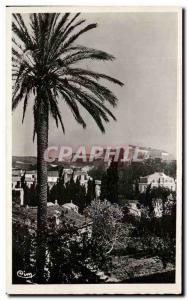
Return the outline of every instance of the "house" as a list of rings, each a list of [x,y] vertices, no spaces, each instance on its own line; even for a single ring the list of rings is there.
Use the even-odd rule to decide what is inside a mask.
[[[132,215],[136,217],[141,217],[141,213],[139,201],[137,200],[127,200],[127,202],[126,206],[130,215]]]
[[[64,178],[64,182],[65,184],[70,181],[70,180],[73,175],[73,179],[75,183],[78,179],[80,183],[80,184],[84,186],[85,186],[85,187],[87,191],[88,182],[91,178],[92,179],[88,174],[87,171],[84,170],[80,168],[74,168],[74,171],[71,167],[70,169],[64,169],[63,172]]]
[[[78,213],[78,206],[76,206],[76,205],[72,203],[72,200],[70,203],[66,203],[63,205],[61,206],[67,210],[71,210],[77,213]]]
[[[96,198],[99,199],[100,198],[101,190],[101,180],[95,180],[95,190]]]
[[[35,179],[34,175],[30,176],[26,176],[25,178],[25,182],[27,186],[27,187],[31,188],[32,185],[36,183],[36,177]]]
[[[85,186],[86,190],[87,190],[88,185],[88,181],[91,179],[92,179],[87,173],[86,171],[78,170],[74,172],[74,180],[75,182],[78,178],[79,180],[81,185]]]
[[[47,202],[47,207],[49,207],[54,206],[54,203],[52,202]]]
[[[35,170],[30,170],[26,171],[21,169],[13,168],[12,171],[12,189],[19,188],[21,188],[22,184],[21,182],[22,180],[22,176],[24,176],[23,179],[28,188],[32,188],[30,187],[37,182],[37,171]],[[73,174],[73,177],[74,181],[79,180],[80,184],[84,186],[86,186],[85,187],[87,191],[88,181],[89,179],[93,179],[87,174],[87,171],[82,170],[78,168],[74,170],[71,168],[67,168],[63,170],[64,181],[64,185],[65,184],[70,181],[71,178]],[[48,173],[48,186],[50,190],[58,181],[59,177],[59,172],[56,170],[49,170]]]
[[[48,174],[48,185],[50,190],[55,184],[56,184],[59,177],[58,171],[54,170],[52,170],[50,171],[49,169]]]
[[[154,209],[154,213],[155,217],[160,218],[158,217],[162,217],[163,213],[163,204],[162,199],[153,199],[152,202],[153,200]]]
[[[20,177],[21,176],[12,176],[12,189],[19,188],[21,188]]]
[[[25,205],[24,204],[24,190],[21,188],[13,188],[12,191],[12,197],[13,201],[21,206]]]
[[[167,188],[172,191],[175,191],[176,189],[176,183],[173,177],[168,176],[161,172],[156,172],[152,174],[144,177],[140,177],[139,188],[140,193],[141,193],[145,192],[148,186],[150,185],[152,189],[153,188],[162,187]]]
[[[31,170],[27,171],[26,172],[21,169],[12,168],[12,188],[20,188],[21,186],[21,177],[24,176],[25,176],[25,180],[24,180],[27,186],[30,188],[33,183],[36,182],[37,175],[35,170]]]

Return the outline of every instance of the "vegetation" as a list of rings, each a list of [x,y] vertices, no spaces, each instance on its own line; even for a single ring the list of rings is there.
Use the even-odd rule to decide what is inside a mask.
[[[90,115],[94,120],[101,131],[105,133],[105,128],[103,122],[109,122],[110,117],[115,121],[115,117],[105,104],[108,103],[113,107],[117,105],[117,99],[111,91],[103,83],[99,83],[99,80],[106,80],[110,82],[121,86],[123,85],[120,81],[105,74],[101,74],[79,67],[76,64],[85,60],[111,61],[115,58],[106,52],[74,44],[81,35],[97,27],[96,23],[85,25],[86,20],[80,18],[80,13],[73,15],[67,13],[63,14],[53,13],[42,13],[38,14],[34,13],[29,15],[29,25],[20,14],[13,14],[12,30],[13,32],[12,64],[13,86],[12,109],[14,110],[22,100],[23,102],[23,122],[28,104],[31,100],[33,104],[34,128],[33,138],[37,134],[37,176],[38,186],[37,190],[38,212],[38,227],[37,234],[38,238],[37,255],[37,274],[38,282],[44,282],[44,276],[45,254],[46,249],[47,211],[47,163],[44,159],[44,153],[48,146],[48,139],[49,119],[50,115],[54,118],[57,126],[60,122],[63,131],[65,131],[62,117],[59,106],[60,100],[67,104],[77,122],[85,128],[86,124],[79,110],[79,105],[83,107]]]
[[[66,211],[61,211],[59,227],[55,223],[53,217],[48,217],[47,238],[47,246],[45,270],[45,283],[52,283],[94,282],[100,279],[96,276],[97,272],[103,270],[106,272],[109,271],[111,261],[110,254],[117,239],[122,213],[119,207],[106,202],[92,202],[85,212],[85,218],[79,223],[76,216],[73,221],[70,216],[66,217]],[[20,268],[24,270],[31,270],[34,275],[36,271],[36,245],[35,222],[35,218],[31,213],[27,216],[27,210],[23,208],[22,213],[14,206],[14,216],[16,219],[13,225],[13,260],[14,264],[13,271],[13,283],[19,283],[24,281],[16,276],[17,270]],[[37,278],[33,278],[33,283]]]
[[[119,181],[118,172],[118,163],[114,161],[111,161],[110,165],[107,169],[106,174],[102,177],[101,188],[101,199],[106,199],[112,203],[117,203],[118,201],[118,179]]]
[[[112,204],[107,201],[92,201],[84,211],[82,215],[65,210],[60,206],[48,207],[47,244],[45,271],[45,283],[89,283],[104,282],[106,277],[121,281],[134,279],[137,276],[150,274],[158,272],[164,273],[173,271],[175,266],[175,219],[174,215],[175,211],[175,198],[165,202],[165,209],[161,217],[156,217],[150,209],[147,204],[141,206],[141,215],[139,218],[133,215],[130,219],[130,212],[117,204]],[[36,282],[36,278],[29,280],[17,278],[17,270],[22,269],[36,274],[36,209],[30,208],[21,208],[15,205],[13,209],[13,283],[27,283]],[[55,216],[59,218],[60,223],[56,223]],[[133,265],[138,266],[132,270]],[[102,276],[98,274],[106,274]]]
[[[155,172],[163,172],[167,175],[171,177],[176,178],[176,162],[174,161],[168,162],[162,161],[159,159],[149,159],[142,162],[136,162],[126,163],[122,165],[115,163],[111,163],[110,167],[106,171],[102,168],[97,169],[95,168],[89,172],[90,176],[98,177],[102,180],[101,187],[101,198],[106,199],[112,202],[112,198],[114,198],[116,203],[121,203],[121,200],[129,199],[130,200],[140,200],[140,194],[138,188],[139,178],[146,176]]]

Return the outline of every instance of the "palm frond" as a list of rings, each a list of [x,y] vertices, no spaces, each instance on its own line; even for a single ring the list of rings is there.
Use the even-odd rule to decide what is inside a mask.
[[[60,19],[58,24],[55,23],[57,23],[57,18],[52,30],[53,33],[49,42],[50,46],[49,47],[49,57],[51,60],[51,57],[57,49],[57,46],[62,35],[62,29],[68,18],[70,14],[71,13],[65,13]],[[56,25],[56,28],[55,26]]]
[[[58,24],[54,32],[54,39],[58,39],[58,38],[62,31],[62,29],[70,14],[71,13],[65,13],[61,18],[61,19]]]
[[[26,90],[25,96],[23,110],[22,123],[24,122],[25,115],[28,101],[28,94]]]
[[[12,55],[16,56],[18,59],[22,59],[22,54],[18,52],[15,48],[12,48]]]
[[[82,76],[75,76],[73,79],[73,77],[69,79],[69,82],[72,82],[80,85],[88,90],[98,97],[102,102],[106,101],[109,102],[114,108],[117,104],[118,100],[114,94],[106,87],[92,80],[86,78]]]
[[[86,26],[86,27],[82,29],[77,33],[71,36],[64,44],[64,48],[68,47],[76,40],[77,40],[78,37],[84,33],[97,27],[97,23],[93,23]]]
[[[59,85],[58,89],[60,93],[63,97],[65,101],[71,110],[76,121],[83,126],[84,129],[86,127],[86,123],[85,122],[80,114],[79,109],[76,103],[74,96],[75,95],[70,92],[72,91],[67,89],[61,85]]]
[[[76,100],[78,102],[89,112],[99,128],[104,134],[105,130],[102,120],[106,122],[109,122],[107,115],[110,115],[115,121],[116,119],[112,113],[103,105],[101,107],[101,103],[91,96],[68,84],[67,87],[68,88],[62,87],[66,93],[71,93],[71,98]]]
[[[48,14],[48,24],[46,30],[47,31],[46,42],[45,46],[46,48],[46,60],[47,62],[50,53],[51,41],[54,36],[55,29],[57,24],[57,21],[60,15],[59,13],[52,13]]]
[[[17,107],[18,103],[22,100],[26,91],[26,86],[22,85],[20,89],[20,90],[14,98],[13,96],[12,103],[12,110],[13,110]]]
[[[108,81],[115,83],[113,84],[117,84],[121,86],[122,86],[125,84],[123,83],[117,79],[113,77],[109,76],[105,74],[95,72],[88,70],[87,70],[80,68],[67,68],[66,73],[66,75],[81,76],[86,76],[91,77],[97,80],[104,79]]]
[[[12,100],[14,103],[16,95],[21,87],[21,86],[26,88],[26,84],[31,85],[29,84],[33,83],[33,80],[31,76],[29,76],[30,71],[32,71],[32,70],[29,65],[25,63],[21,63],[20,65],[19,63],[19,68],[17,68],[17,65],[14,65],[14,69],[12,70],[16,71],[17,76],[15,81],[14,84],[14,89],[12,97],[13,100]]]
[[[22,54],[24,51],[23,47],[14,39],[16,38],[12,38],[12,41],[15,47],[16,46],[21,52]]]
[[[34,87],[33,82],[30,76],[22,76],[24,77],[19,80],[16,80],[15,86],[12,98],[12,110],[14,110],[22,99],[24,98],[24,94],[29,94],[29,93],[33,88]]]
[[[31,46],[33,43],[31,37],[28,32],[27,26],[25,24],[21,15],[22,14],[16,13],[18,14],[13,14],[13,15],[20,27],[20,28],[25,35],[27,39],[28,43],[30,43]]]
[[[65,134],[65,130],[63,122],[60,111],[59,112],[58,104],[56,99],[56,95],[53,95],[51,91],[49,90],[48,89],[48,94],[50,106],[50,112],[55,120],[57,128],[58,126],[58,120],[59,120],[63,131]]]
[[[34,13],[32,14],[30,14],[31,27],[33,31],[33,36],[35,44],[36,45],[40,44],[39,43],[40,35],[39,22],[38,18],[38,14]]]
[[[102,109],[115,121],[116,121],[116,118],[108,108],[95,97],[94,97],[90,94],[89,94],[85,91],[84,91],[79,88],[77,88],[69,83],[68,85],[68,89],[72,90],[75,95],[76,98],[77,96],[77,95],[82,98],[92,106],[93,104],[96,105]]]
[[[78,14],[75,14],[73,18],[69,21],[64,30],[65,33],[66,31],[70,26],[76,19],[80,14],[81,13],[76,13]]]
[[[76,52],[66,56],[65,58],[61,59],[58,60],[60,66],[68,66],[81,60],[87,59],[96,60],[100,60],[107,61],[111,60],[111,61],[115,59],[114,56],[111,55],[103,51],[94,49],[86,48],[82,47],[84,48],[80,48],[80,50]]]
[[[39,123],[39,117],[38,119],[39,111],[39,106],[37,98],[36,99],[33,106],[33,111],[34,121],[33,136],[33,143],[35,139],[35,137],[36,133],[37,134]]]
[[[12,22],[12,29],[13,31],[22,42],[24,43],[26,48],[31,49],[33,45],[33,44],[32,40],[23,21],[22,17],[18,14],[13,14],[15,21]],[[16,23],[17,21],[17,25]],[[22,25],[24,24],[24,26]]]
[[[64,45],[62,45],[66,39],[75,28],[76,28],[85,22],[87,20],[82,19],[80,20],[73,25],[68,28],[67,30],[65,29],[62,33],[61,38],[60,38],[58,43],[56,45],[56,50],[54,54],[54,59],[58,57],[60,54],[61,56],[62,50],[64,53],[65,47],[64,49]]]
[[[92,106],[87,103],[88,102],[83,101],[83,99],[79,97],[78,96],[78,100],[80,103],[90,115],[94,120],[97,125],[103,134],[104,132],[105,134],[105,129],[103,124],[102,119],[106,122],[108,122],[108,118],[106,118],[100,113],[98,109],[96,109],[96,106]]]

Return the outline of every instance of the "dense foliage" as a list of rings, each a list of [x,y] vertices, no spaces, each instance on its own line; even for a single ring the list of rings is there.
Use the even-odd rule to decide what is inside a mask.
[[[138,174],[136,166],[127,165],[123,168],[112,161],[108,168],[98,170],[102,177],[102,193],[100,199],[96,199],[94,181],[89,179],[87,191],[80,183],[79,178],[73,181],[73,175],[65,185],[63,172],[60,172],[58,181],[48,192],[48,201],[53,202],[57,199],[58,204],[48,208],[50,215],[48,219],[47,242],[45,273],[45,283],[91,283],[104,282],[107,274],[111,279],[115,275],[120,281],[131,280],[138,274],[146,272],[159,272],[164,273],[173,272],[170,280],[167,275],[167,282],[173,282],[175,265],[176,237],[176,193],[166,188],[161,187],[155,188],[148,187],[145,192],[141,194],[137,191],[137,200],[122,200],[120,196],[123,175],[129,170],[136,171],[130,174],[131,178],[137,178]],[[34,274],[36,270],[36,221],[27,208],[21,208],[16,208],[23,212],[13,225],[13,281],[19,284],[27,281],[17,277],[16,272],[23,269]],[[72,201],[78,206],[80,214],[75,213],[70,217],[67,212],[62,210],[62,204]],[[30,199],[35,199],[36,187],[31,186],[31,190]],[[130,203],[135,204],[136,214],[130,208]],[[35,282],[35,276],[26,282]],[[137,263],[141,265],[134,268],[130,266]],[[143,164],[141,174],[145,176]],[[25,188],[25,183],[23,179],[21,185]],[[97,168],[93,173],[97,175]],[[172,166],[168,164],[170,171]],[[60,223],[56,223],[58,217]],[[141,259],[144,263],[142,267]],[[58,208],[61,213],[57,212]]]
[[[122,217],[122,213],[119,207],[106,202],[92,202],[85,212],[85,221],[82,225],[78,226],[75,221],[66,219],[66,213],[62,213],[60,217],[60,223],[58,226],[53,218],[48,219],[47,247],[45,273],[46,282],[51,283],[94,282],[101,281],[96,272],[103,270],[107,273],[110,269],[111,263],[110,253],[117,238],[119,228]],[[14,283],[24,282],[24,280],[17,277],[17,270],[23,270],[35,274],[36,245],[36,237],[34,225],[34,221],[26,215],[25,209],[21,220],[19,217],[13,225],[13,279]],[[35,282],[35,277],[30,281]]]
[[[102,272],[105,274],[112,274],[114,273],[122,279],[135,277],[136,269],[131,271],[129,263],[127,261],[127,273],[122,274],[121,266],[117,262],[124,259],[123,264],[130,257],[134,257],[135,263],[138,258],[142,257],[144,261],[153,257],[161,262],[160,270],[172,270],[175,263],[175,255],[176,221],[175,217],[176,209],[176,204],[175,193],[172,197],[166,196],[166,190],[159,190],[150,192],[151,200],[154,206],[159,194],[164,192],[163,199],[164,203],[161,217],[156,217],[153,210],[146,201],[140,205],[141,216],[137,217],[131,214],[125,207],[121,207],[117,204],[112,204],[107,201],[93,201],[83,212],[83,221],[80,223],[76,222],[77,217],[76,213],[72,218],[66,216],[66,210],[59,215],[59,224],[55,223],[57,219],[52,216],[48,218],[47,244],[45,273],[46,283],[95,283],[105,281],[98,274]],[[22,214],[17,217],[13,224],[13,282],[18,283],[35,282],[35,276],[31,279],[26,281],[17,277],[17,270],[24,270],[35,274],[36,263],[36,221],[29,212],[27,208],[22,208]],[[17,205],[17,210],[20,215],[20,209]],[[155,267],[155,259],[151,265]]]

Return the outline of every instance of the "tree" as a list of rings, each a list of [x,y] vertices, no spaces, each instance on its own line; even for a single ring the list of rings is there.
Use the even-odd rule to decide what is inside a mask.
[[[100,199],[102,200],[107,199],[107,176],[105,173],[102,177],[101,182],[101,190]]]
[[[103,163],[102,165],[96,166],[95,166],[90,170],[88,171],[88,175],[94,179],[92,180],[102,180],[102,179],[105,174],[105,168]]]
[[[118,238],[121,226],[121,222],[123,217],[123,213],[120,207],[116,204],[112,204],[106,200],[104,201],[94,200],[96,201],[92,201],[90,206],[86,208],[85,212],[92,222],[92,240],[94,247],[98,253],[96,252],[98,256],[98,260],[100,260],[100,256],[104,259],[109,256],[112,251],[117,243]],[[102,265],[102,260],[101,263]]]
[[[89,48],[84,46],[74,45],[74,42],[83,34],[97,27],[96,23],[85,25],[86,20],[79,19],[80,13],[73,15],[67,13],[63,14],[51,13],[34,13],[29,15],[30,21],[29,25],[21,14],[13,14],[12,31],[13,31],[12,66],[13,83],[12,106],[13,111],[22,100],[23,102],[23,122],[29,101],[33,101],[34,129],[33,140],[37,135],[37,172],[38,194],[37,241],[37,274],[38,282],[44,282],[44,272],[46,245],[47,211],[47,163],[44,157],[45,151],[48,146],[48,139],[49,119],[50,115],[55,119],[56,125],[60,122],[63,131],[65,131],[63,122],[59,106],[59,101],[65,101],[77,122],[86,129],[86,124],[80,113],[79,105],[83,106],[93,119],[102,132],[105,132],[104,122],[109,122],[110,117],[116,121],[115,117],[105,104],[107,102],[114,107],[117,103],[117,99],[113,93],[105,85],[97,82],[102,79],[123,86],[122,82],[105,74],[101,74],[73,65],[85,59],[89,60],[112,61],[115,57],[105,52]]]
[[[96,198],[95,189],[95,181],[90,179],[89,178],[88,183],[86,197],[86,206],[90,205],[92,200],[94,200]]]
[[[28,190],[29,198],[29,206],[37,206],[37,188],[35,180],[31,185],[29,191]]]
[[[116,162],[112,160],[109,167],[108,168],[105,175],[102,177],[101,186],[101,199],[106,199],[112,203],[117,203],[118,201],[118,182],[119,178],[118,173],[118,162]]]

